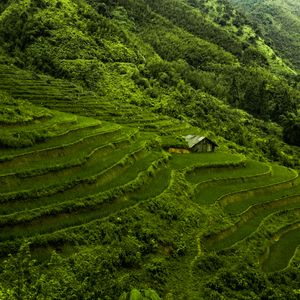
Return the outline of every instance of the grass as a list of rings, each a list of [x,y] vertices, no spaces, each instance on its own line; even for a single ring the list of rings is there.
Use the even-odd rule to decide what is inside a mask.
[[[166,166],[153,175],[151,182],[146,185],[143,185],[142,188],[137,191],[139,192],[135,192],[131,194],[130,193],[130,198],[136,200],[134,201],[139,201],[152,198],[162,193],[167,188],[170,181],[170,174],[171,176],[170,169]]]
[[[52,148],[46,148],[42,150],[31,152],[2,163],[3,168],[0,173],[2,176],[6,175],[27,173],[41,171],[50,169],[59,169],[63,168],[67,165],[78,164],[83,159],[87,157],[96,147],[112,141],[115,136],[120,137],[119,128],[107,128],[107,132],[101,128],[100,130],[89,131],[89,134],[74,142],[69,144],[61,144],[60,146]]]
[[[105,128],[91,130],[86,132],[86,135],[70,144],[62,144],[60,147],[48,148],[38,151],[31,152],[2,163],[3,168],[0,173],[0,178],[4,178],[8,179],[9,176],[30,177],[46,173],[54,170],[58,170],[77,165],[83,164],[86,160],[90,158],[95,150],[100,148],[104,151],[105,148],[113,147],[117,147],[118,144],[128,143],[135,138],[138,132],[130,129],[126,129],[121,132],[119,128],[109,128],[105,132]]]
[[[92,220],[105,217],[119,210],[133,205],[143,200],[157,196],[165,190],[168,185],[168,181],[160,181],[160,175],[164,175],[168,178],[169,174],[167,168],[164,167],[149,179],[151,180],[145,185],[143,185],[135,191],[127,192],[122,196],[115,198],[108,202],[100,203],[92,206],[78,207],[78,209],[53,215],[45,215],[40,218],[21,224],[2,226],[0,233],[0,237],[2,241],[18,238],[26,236],[31,236],[37,234],[41,234],[50,232],[67,227],[86,223]],[[151,185],[156,184],[159,183],[154,190]],[[135,171],[140,171],[137,166],[135,166]],[[155,155],[148,155],[154,159]],[[136,173],[133,179],[137,177]]]
[[[222,249],[232,245],[256,231],[261,222],[271,214],[287,209],[299,208],[299,200],[284,202],[285,197],[294,197],[299,191],[300,186],[296,180],[294,185],[286,186],[282,183],[293,178],[295,174],[289,169],[272,165],[273,174],[269,176],[269,165],[245,159],[243,156],[222,152],[179,155],[173,154],[168,164],[155,167],[155,163],[166,155],[143,144],[147,141],[156,140],[155,134],[160,134],[163,146],[178,141],[178,136],[192,133],[196,133],[196,129],[178,120],[152,113],[148,110],[112,100],[108,102],[91,92],[84,92],[80,87],[68,82],[41,75],[34,76],[30,73],[0,64],[0,88],[16,96],[50,108],[97,118],[101,121],[37,107],[31,115],[24,109],[21,118],[17,117],[10,122],[7,114],[0,115],[1,130],[10,136],[23,132],[44,132],[46,140],[34,142],[31,147],[15,149],[0,149],[1,166],[0,171],[0,214],[0,238],[5,249],[5,240],[11,241],[12,248],[17,239],[25,237],[32,239],[40,234],[49,234],[49,239],[55,239],[55,231],[74,226],[80,226],[97,219],[101,219],[133,206],[139,202],[159,196],[172,183],[171,195],[179,189],[177,183],[186,176],[185,187],[195,187],[194,206],[214,203],[219,200],[221,205],[218,209],[237,223],[232,228],[228,228],[228,234],[211,245],[211,249]],[[128,136],[137,135],[136,127],[145,132],[135,141]],[[106,123],[103,119],[134,127],[134,130],[116,124]],[[18,197],[8,198],[10,192]],[[198,129],[197,134],[206,134]],[[276,249],[271,248],[276,258]],[[66,252],[72,253],[71,246]],[[170,174],[178,174],[173,179]]]
[[[98,206],[103,204],[103,205],[121,198],[131,199],[138,201],[154,197],[160,194],[169,187],[170,173],[165,164],[165,159],[163,158],[153,162],[148,168],[149,169],[141,171],[135,179],[121,186],[116,189],[112,189],[105,192],[87,196],[82,198],[64,202],[57,204],[45,206],[40,206],[31,210],[22,210],[9,215],[4,215],[0,216],[0,227],[7,226],[12,226],[16,224],[27,223],[35,219],[45,216],[62,214],[66,213],[71,214],[72,212]],[[167,180],[162,181],[160,176],[164,176]],[[154,167],[156,171],[152,171]]]
[[[1,241],[4,242],[8,240],[12,240],[39,235],[52,232],[69,227],[76,226],[87,223],[91,221],[96,219],[100,219],[108,216],[118,211],[129,207],[137,203],[134,199],[119,198],[111,202],[107,203],[100,204],[99,206],[94,206],[90,208],[82,209],[78,211],[73,211],[70,213],[64,213],[56,215],[50,216],[44,216],[33,221],[27,224],[13,225],[1,228],[0,233]]]
[[[11,149],[25,148],[41,142],[45,140],[54,136],[63,134],[68,127],[72,128],[72,126],[77,125],[77,116],[64,113],[53,112],[51,118],[41,119],[34,122],[24,123],[24,122],[19,125],[14,123],[14,126],[1,126],[0,131],[0,146],[3,148]]]
[[[246,210],[246,209],[252,205],[264,203],[271,201],[275,199],[278,199],[295,195],[300,194],[300,181],[298,178],[291,187],[289,186],[284,188],[284,187],[278,190],[275,190],[269,193],[262,190],[261,194],[255,194],[243,198],[243,201],[239,202],[235,202],[231,203],[225,207],[224,208],[225,212],[232,214],[239,214]]]
[[[51,148],[59,147],[66,143],[73,143],[77,140],[85,136],[86,132],[95,127],[99,127],[101,123],[99,121],[84,117],[78,117],[77,122],[74,126],[68,126],[67,131],[65,127],[62,133],[52,137],[48,140],[42,143],[33,145],[29,148],[7,149],[9,148],[0,149],[0,160],[5,160],[14,158],[14,157],[23,155],[30,154],[36,151],[40,151]]]
[[[211,165],[220,165],[220,166],[232,163],[237,163],[244,159],[239,155],[234,155],[222,152],[216,152],[214,153],[202,153],[180,154],[173,154],[170,163],[170,167],[175,170],[181,170],[189,168],[193,168],[197,166],[202,167],[200,166],[205,166],[209,167]]]
[[[109,157],[112,152],[121,153],[120,158],[122,157],[122,149],[130,147],[130,142],[126,136],[125,138],[118,140],[111,140],[111,143],[94,148],[97,144],[92,147],[87,147],[83,153],[74,153],[79,156],[68,156],[69,160],[64,168],[64,161],[60,166],[61,168],[47,172],[43,174],[35,176],[22,177],[14,176],[10,176],[2,179],[2,183],[0,187],[0,193],[8,193],[12,191],[16,192],[35,189],[47,189],[47,188],[60,183],[86,177],[94,174],[102,170],[110,162]],[[70,164],[74,161],[73,165]]]
[[[300,193],[298,196],[276,200],[269,202],[264,205],[258,204],[251,207],[251,211],[249,210],[240,216],[241,220],[231,227],[218,234],[214,237],[212,241],[208,241],[207,246],[208,250],[216,250],[216,251],[230,247],[236,243],[249,236],[256,231],[259,226],[264,219],[271,214],[284,210],[298,208],[300,208]],[[247,218],[243,221],[243,217]],[[245,216],[248,215],[249,217]]]
[[[271,214],[282,210],[300,207],[300,180],[298,179],[293,183],[292,187],[288,186],[286,187],[282,186],[277,190],[278,186],[268,187],[252,191],[248,194],[242,193],[241,201],[235,201],[224,207],[224,211],[228,214],[234,215],[238,215],[239,219],[234,225],[220,232],[207,241],[206,245],[209,249],[220,250],[229,247],[253,233],[264,219]],[[289,170],[278,167],[277,172],[281,171],[281,175],[287,175]],[[268,189],[271,189],[274,188],[274,190],[268,193]],[[285,176],[281,181],[288,180]],[[265,181],[265,185],[271,182]]]
[[[127,165],[112,176],[103,184],[99,187],[102,191],[122,185],[129,181],[133,180],[138,174],[140,172],[145,169],[145,167],[149,166],[153,161],[157,159],[161,156],[161,152],[151,152],[144,157],[137,159],[132,166]]]
[[[209,180],[216,180],[230,178],[237,178],[250,176],[267,173],[270,167],[266,164],[251,160],[246,160],[245,166],[227,167],[205,168],[196,170],[186,175],[187,180],[194,184],[197,184]]]
[[[13,126],[20,124],[25,125],[41,120],[45,121],[53,117],[53,113],[49,110],[45,108],[36,106],[27,101],[16,100],[12,98],[7,95],[0,92],[0,124],[7,129]]]
[[[236,196],[237,200],[234,201],[240,200],[244,199],[244,193],[242,199],[239,199],[235,193],[242,193],[242,191],[255,190],[253,189],[262,188],[268,185],[273,185],[281,183],[281,182],[293,179],[296,174],[289,169],[279,166],[275,165],[271,168],[273,168],[273,175],[263,179],[262,181],[260,177],[248,179],[247,178],[243,179],[233,182],[228,183],[227,181],[220,182],[216,181],[214,184],[199,189],[194,197],[194,201],[199,204],[204,205],[212,204],[216,202],[224,199],[225,195],[228,199],[232,195]],[[221,204],[225,207],[226,205]]]
[[[110,189],[109,182],[117,175],[116,172],[112,172],[115,165],[120,173],[127,167],[122,165],[122,161],[126,155],[143,150],[139,144],[135,144],[128,148],[116,150],[107,156],[102,156],[97,160],[91,161],[89,168],[83,168],[82,172],[73,174],[73,172],[71,172],[70,178],[66,178],[62,181],[58,180],[58,184],[51,186],[41,187],[36,190],[29,189],[28,191],[23,191],[20,193],[6,194],[2,194],[1,201],[2,201],[1,210],[2,213],[17,210],[22,207],[22,201],[27,209],[33,205],[34,207],[51,203],[55,203],[81,197],[87,194],[87,189],[89,194],[105,190],[104,186],[104,182],[106,183],[105,187]],[[15,199],[15,203],[11,200]]]
[[[43,105],[49,108],[84,115],[91,117],[96,117],[104,120],[113,121],[135,127],[139,126],[145,131],[151,131],[158,132],[164,128],[174,130],[178,126],[186,129],[178,120],[168,117],[152,113],[145,109],[142,109],[128,103],[117,101],[106,102],[93,92],[85,92],[81,87],[63,80],[55,79],[51,77],[39,75],[38,78],[29,72],[23,71],[16,68],[0,64],[0,88],[15,97],[29,100],[36,104]],[[69,105],[72,101],[72,106]]]
[[[300,225],[298,222],[298,228],[291,230],[289,230],[282,235],[281,236],[278,241],[274,242],[270,248],[270,252],[268,258],[263,265],[263,270],[266,272],[272,272],[279,271],[287,267],[294,254],[298,247],[300,243]]]

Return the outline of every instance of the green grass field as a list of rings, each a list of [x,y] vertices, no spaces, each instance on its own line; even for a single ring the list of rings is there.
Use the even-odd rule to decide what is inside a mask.
[[[251,160],[247,160],[244,165],[238,165],[235,167],[229,168],[231,167],[219,167],[213,168],[199,169],[193,172],[187,173],[187,179],[194,184],[196,184],[211,180],[211,181],[216,180],[232,178],[240,178],[258,175],[259,174],[263,174],[267,173],[271,168],[266,164]]]
[[[295,195],[300,194],[300,180],[298,179],[294,181],[293,182],[291,187],[283,187],[279,190],[275,189],[272,191],[268,193],[269,192],[260,191],[260,193],[259,193],[247,196],[249,197],[244,197],[242,201],[239,203],[232,203],[226,206],[225,209],[226,212],[232,214],[237,214],[241,213],[253,205],[263,203],[274,200],[274,199],[278,199]]]
[[[20,224],[2,226],[0,230],[0,237],[1,241],[10,240],[52,232],[66,227],[75,226],[89,222],[95,219],[103,218],[120,210],[131,206],[139,202],[156,196],[163,192],[167,187],[167,182],[158,184],[156,188],[152,190],[151,185],[157,183],[161,174],[166,174],[166,170],[162,170],[151,179],[146,186],[144,186],[140,189],[123,194],[119,198],[110,200],[111,201],[89,206],[75,208],[71,211],[71,204],[69,207],[70,209],[61,213],[57,213],[54,215],[49,215],[46,213],[39,218],[36,218],[29,222],[20,221]],[[133,170],[130,170],[130,175],[137,171],[140,171],[137,164]],[[119,180],[113,184],[121,185],[126,181]],[[79,198],[81,194],[77,194]],[[76,200],[80,203],[80,199]]]
[[[278,200],[271,201],[264,204],[265,205],[257,204],[252,206],[243,214],[239,216],[241,220],[237,222],[234,226],[229,228],[223,232],[222,232],[211,241],[209,241],[207,245],[208,249],[218,251],[230,247],[236,243],[251,235],[259,226],[264,219],[271,214],[287,209],[300,208],[300,193],[299,195],[289,198],[289,197]]]
[[[202,153],[180,154],[173,154],[170,163],[170,167],[175,170],[182,170],[190,168],[193,169],[199,167],[208,167],[216,165],[219,166],[231,164],[240,163],[244,161],[244,157],[239,155],[232,155],[228,153],[220,152],[214,153]]]
[[[13,96],[24,100],[16,100],[5,94],[2,96],[0,120],[0,244],[2,256],[15,251],[25,238],[32,242],[31,247],[38,257],[48,258],[50,249],[59,251],[66,256],[72,255],[79,235],[81,240],[90,239],[85,228],[92,228],[94,223],[105,224],[109,219],[117,223],[134,214],[137,208],[141,210],[149,205],[153,211],[152,218],[159,216],[166,221],[172,232],[172,224],[184,224],[189,220],[190,228],[181,229],[192,233],[188,240],[193,245],[203,245],[202,253],[221,252],[229,248],[242,250],[249,241],[260,243],[259,231],[268,218],[285,211],[300,208],[300,182],[295,171],[275,164],[255,161],[243,155],[230,153],[223,145],[214,153],[169,154],[165,150],[179,142],[183,135],[192,134],[206,135],[206,132],[183,121],[160,115],[124,102],[105,101],[92,92],[87,92],[75,84],[42,75],[34,76],[30,73],[5,66],[0,64],[0,88]],[[261,266],[266,273],[285,268],[300,242],[298,230],[285,233],[270,249],[270,255]],[[156,243],[159,255],[178,246],[155,240],[155,233],[149,243]],[[184,213],[178,213],[178,204],[184,207]],[[194,259],[196,249],[192,249],[189,259]],[[181,199],[173,206],[173,198]],[[202,216],[193,220],[194,213]],[[257,253],[257,260],[264,246]],[[256,251],[255,245],[248,251]],[[289,247],[285,254],[284,247]]]
[[[296,250],[299,245],[300,235],[300,229],[299,225],[297,229],[290,230],[281,235],[278,241],[275,241],[272,245],[270,249],[270,254],[268,258],[263,265],[263,270],[267,272],[273,272],[281,270],[287,267]]]
[[[223,206],[228,206],[228,203],[234,203],[239,202],[238,207],[244,203],[244,194],[248,194],[244,191],[248,191],[250,195],[258,193],[262,190],[267,186],[275,186],[283,182],[294,179],[296,175],[294,172],[284,167],[276,166],[276,164],[273,168],[273,172],[272,176],[263,177],[263,181],[260,175],[262,173],[255,173],[252,175],[259,175],[256,177],[251,176],[249,177],[238,177],[233,179],[229,181],[225,180],[216,181],[212,184],[208,186],[199,189],[194,197],[195,201],[200,204],[212,204],[218,201]],[[242,196],[238,197],[240,193]]]
[[[66,144],[71,144],[82,138],[95,127],[98,127],[101,123],[96,120],[94,121],[87,118],[78,117],[78,121],[76,123],[74,127],[74,125],[68,126],[64,125],[63,131],[59,134],[50,138],[52,139],[47,140],[42,143],[38,143],[33,145],[29,148],[19,148],[15,149],[7,148],[0,149],[1,161],[10,160],[16,157],[20,156],[29,155],[34,152],[41,151],[45,151],[46,149],[59,148]],[[43,127],[43,124],[38,125]]]

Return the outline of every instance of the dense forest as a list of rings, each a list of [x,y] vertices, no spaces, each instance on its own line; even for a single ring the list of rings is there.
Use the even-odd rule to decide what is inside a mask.
[[[283,236],[288,241],[299,241],[299,217],[300,121],[299,44],[300,13],[298,1],[173,0],[3,0],[0,4],[0,161],[0,241],[0,299],[285,299],[298,299],[300,291],[299,251],[294,243],[288,261],[282,268],[265,272],[268,252],[275,250],[274,242]],[[171,157],[164,149],[175,143],[182,143],[182,129],[208,135],[221,146],[215,156]],[[214,246],[240,227],[245,225],[231,248]],[[233,206],[236,199],[245,199],[249,206],[242,209]],[[115,186],[108,180],[118,180]],[[204,175],[198,171],[207,168]],[[67,148],[57,153],[59,147]],[[200,203],[196,197],[206,200]],[[44,162],[39,163],[35,155]]]
[[[246,14],[248,18],[257,24],[262,36],[267,43],[269,45],[283,58],[291,65],[298,70],[300,69],[299,41],[300,23],[299,19],[300,15],[300,6],[299,1],[293,0],[281,1],[283,0],[274,0],[270,1],[266,0],[262,1],[252,0],[251,1],[245,0],[240,1],[238,0],[230,0],[229,2],[233,3],[239,10]]]

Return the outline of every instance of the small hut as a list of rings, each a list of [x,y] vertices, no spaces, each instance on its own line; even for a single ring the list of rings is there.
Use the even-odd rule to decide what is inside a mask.
[[[217,144],[206,137],[202,136],[190,135],[186,135],[188,136],[184,136],[184,138],[188,145],[189,150],[192,152],[214,152],[216,147],[218,146]]]

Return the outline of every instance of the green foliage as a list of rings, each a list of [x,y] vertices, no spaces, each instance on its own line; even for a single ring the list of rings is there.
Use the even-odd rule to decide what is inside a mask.
[[[0,116],[0,121],[3,125],[0,131],[1,134],[0,141],[1,148],[13,148],[18,149],[32,146],[39,143],[43,142],[48,138],[55,136],[64,135],[66,132],[65,128],[68,127],[71,129],[79,125],[77,122],[77,117],[73,115],[57,112],[52,112],[47,109],[35,106],[25,101],[14,100],[9,97],[5,99],[5,95],[2,102],[0,105],[2,113]]]
[[[286,119],[283,122],[284,129],[283,132],[284,136],[284,140],[288,143],[292,145],[300,146],[300,134],[299,136],[300,130],[300,120],[299,116],[296,116],[292,114],[290,115],[288,115]]]
[[[3,126],[8,125],[15,125],[19,124],[32,122],[36,120],[43,119],[51,118],[52,116],[51,112],[45,108],[33,106],[28,102],[19,100],[17,101],[15,100],[7,94],[0,92],[0,109],[1,107],[0,116],[0,122]]]
[[[0,122],[4,128],[1,129],[0,144],[1,147],[17,148],[28,147],[33,145],[37,143],[43,142],[46,138],[52,135],[51,131],[48,131],[46,125],[44,129],[39,129],[37,125],[36,127],[30,126],[26,131],[26,128],[18,127],[18,125],[25,124],[31,124],[38,123],[49,120],[53,117],[53,114],[48,110],[44,108],[34,106],[28,102],[22,101],[17,101],[6,95],[1,93],[0,106],[1,111],[0,114]],[[14,129],[9,126],[15,125],[17,127]]]
[[[161,298],[157,295],[155,291],[151,289],[148,289],[140,291],[136,289],[132,289],[130,293],[125,293],[125,292],[120,296],[119,300],[160,300]]]
[[[261,34],[270,45],[283,57],[287,59],[299,70],[300,64],[299,48],[300,42],[300,38],[299,34],[300,30],[299,11],[299,2],[294,0],[285,1],[279,0],[275,0],[271,2],[267,1],[257,1],[259,0],[250,1],[230,0],[229,2],[233,3],[238,9],[246,14],[253,22],[257,23]]]
[[[217,276],[208,278],[205,288],[205,295],[208,295],[207,299],[230,299],[236,298],[239,299],[265,299],[285,297],[289,299],[297,299],[297,294],[290,288],[286,288],[279,283],[275,284],[266,275],[256,271],[254,271],[249,263],[245,262],[240,262],[238,266],[234,267],[226,266],[226,268],[220,268]],[[281,278],[285,281],[289,281],[292,273],[293,272],[287,271],[285,275]],[[222,257],[223,262],[226,257]]]
[[[282,119],[289,114],[298,114],[297,109],[299,94],[284,78],[274,75],[273,71],[288,72],[282,65],[274,67],[270,62],[273,55],[256,35],[251,23],[242,14],[232,10],[228,3],[217,1],[210,2],[188,1],[147,1],[139,0],[134,3],[127,1],[91,1],[87,2],[79,1],[23,1],[8,6],[1,16],[0,23],[0,36],[3,50],[12,57],[19,66],[73,80],[88,88],[96,91],[100,96],[99,100],[125,102],[130,102],[136,105],[151,107],[153,111],[170,115],[211,131],[242,146],[246,152],[257,152],[257,156],[265,155],[270,158],[292,166],[297,164],[294,151],[282,143],[282,128],[269,123],[264,123],[241,114],[229,107],[222,106],[222,101],[234,107],[244,109],[257,118],[267,121],[274,121],[283,126]],[[295,144],[295,126],[285,126],[285,141]],[[270,150],[264,139],[267,134],[274,142],[275,147],[284,151]],[[7,137],[3,143],[14,145],[20,143],[16,137]],[[34,143],[40,136],[31,137],[24,137],[24,146]],[[246,127],[236,124],[252,124]],[[75,98],[81,98],[77,91]],[[72,93],[66,97],[74,98]],[[18,22],[14,22],[14,18],[18,18]],[[241,35],[235,34],[239,30]]]
[[[263,40],[263,28],[253,24],[224,0],[153,0],[149,1],[105,0],[20,0],[0,2],[0,89],[8,94],[0,92],[0,165],[0,251],[2,262],[0,270],[0,299],[151,299],[193,299],[296,299],[299,295],[299,260],[296,255],[290,263],[291,252],[282,261],[282,269],[289,263],[287,270],[265,275],[260,268],[268,249],[277,253],[270,245],[287,224],[296,224],[299,219],[299,203],[300,181],[295,171],[284,167],[250,161],[245,157],[281,162],[288,166],[299,167],[299,79]],[[161,148],[186,146],[182,136],[189,134],[206,135],[220,144],[217,153],[170,155]],[[81,117],[37,106],[9,95],[54,109],[86,116]],[[298,232],[277,244],[293,239],[293,252],[297,244]],[[26,236],[31,244],[22,242]]]
[[[16,257],[11,256],[2,264],[1,277],[1,299],[31,299],[35,296],[34,289],[31,284],[39,279],[38,278],[37,269],[35,260],[32,259],[28,242],[25,242],[21,247]]]

